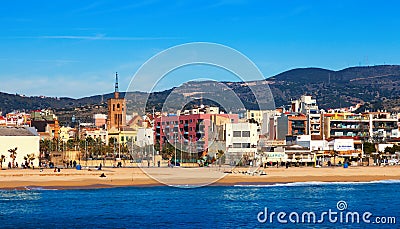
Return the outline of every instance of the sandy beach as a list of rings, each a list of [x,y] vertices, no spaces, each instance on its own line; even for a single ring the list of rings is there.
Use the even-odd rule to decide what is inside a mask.
[[[128,186],[151,186],[174,185],[184,186],[221,185],[256,184],[266,184],[300,182],[310,182],[314,181],[325,182],[362,182],[384,180],[400,180],[400,167],[350,167],[345,169],[340,167],[336,167],[312,168],[313,167],[269,168],[263,169],[267,175],[251,174],[242,174],[249,169],[243,168],[236,168],[233,173],[224,173],[228,170],[213,168],[104,168],[100,171],[94,169],[88,170],[63,169],[59,172],[56,172],[52,169],[45,169],[41,171],[38,169],[18,169],[4,170],[0,171],[0,189],[27,189],[36,187],[40,187],[52,189],[97,188],[117,187]],[[106,177],[99,177],[103,172]]]

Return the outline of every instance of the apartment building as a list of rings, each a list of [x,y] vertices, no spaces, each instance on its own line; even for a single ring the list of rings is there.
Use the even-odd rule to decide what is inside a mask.
[[[155,119],[154,134],[155,143],[159,142],[161,150],[168,143],[175,145],[179,144],[185,150],[193,152],[205,152],[208,148],[210,140],[214,141],[215,140],[221,139],[220,127],[227,123],[238,123],[238,114],[224,114],[204,113],[208,111],[203,109],[200,113],[196,110],[190,112],[186,112],[182,114],[178,111],[178,115],[174,114],[170,114],[166,116],[160,116]]]
[[[249,161],[255,161],[256,157],[257,147],[259,136],[257,133],[257,124],[253,123],[228,123],[224,126],[226,126],[226,146],[227,150],[225,163],[233,165],[237,165],[241,159],[245,158]],[[242,162],[243,165],[246,162]]]

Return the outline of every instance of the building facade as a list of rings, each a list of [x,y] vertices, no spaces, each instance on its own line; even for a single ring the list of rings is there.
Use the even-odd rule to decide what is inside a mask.
[[[31,162],[33,163],[33,166],[38,167],[39,163],[39,158],[40,154],[39,149],[39,144],[40,138],[38,134],[34,128],[26,127],[0,127],[0,154],[4,156],[2,164],[2,168],[7,168],[10,163],[12,168],[17,166],[20,167],[22,163],[25,163],[25,157],[34,158]],[[9,150],[16,149],[13,157],[9,151]]]
[[[227,148],[225,163],[232,165],[236,165],[239,163],[246,163],[240,160],[244,159],[255,162],[256,157],[257,147],[259,136],[257,132],[257,124],[253,123],[226,123],[226,150]]]

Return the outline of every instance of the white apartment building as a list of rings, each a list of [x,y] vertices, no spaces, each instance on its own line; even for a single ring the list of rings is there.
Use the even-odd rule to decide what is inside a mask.
[[[154,130],[151,128],[138,128],[137,133],[136,141],[135,144],[140,147],[142,147],[149,146],[154,144]]]
[[[245,157],[251,160],[255,161],[256,157],[257,147],[257,143],[259,139],[259,136],[257,132],[257,124],[253,123],[227,123],[225,127],[226,131],[226,146],[227,150],[225,163],[233,165],[237,164]]]
[[[18,167],[25,162],[24,156],[31,155],[35,158],[32,162],[34,166],[38,167],[39,163],[39,159],[40,154],[39,149],[39,144],[40,138],[36,131],[32,128],[26,127],[0,127],[0,154],[5,156],[2,165],[3,168],[7,168],[9,163],[14,163],[14,167],[18,162]],[[14,149],[17,148],[14,161],[9,151],[10,149]]]

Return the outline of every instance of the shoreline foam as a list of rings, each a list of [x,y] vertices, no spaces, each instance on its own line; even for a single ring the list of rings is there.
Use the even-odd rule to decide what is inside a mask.
[[[233,173],[226,174],[221,171],[206,169],[199,171],[196,176],[181,174],[182,170],[167,168],[154,168],[154,174],[161,174],[162,179],[156,180],[139,168],[107,168],[101,171],[94,170],[90,171],[86,170],[63,169],[60,173],[55,173],[49,169],[42,172],[38,170],[4,170],[0,171],[0,189],[7,190],[14,189],[23,190],[43,190],[86,189],[91,189],[121,187],[136,187],[175,186],[184,188],[197,187],[206,185],[217,186],[256,187],[284,186],[307,185],[322,185],[340,183],[353,183],[357,184],[368,183],[380,183],[384,184],[393,183],[400,183],[400,167],[352,167],[347,169],[339,168],[313,168],[309,167],[297,168],[268,168],[263,170],[268,174],[264,176],[255,176]],[[99,177],[101,173],[105,173],[107,177],[103,179]],[[209,182],[212,176],[218,177],[213,182]]]

